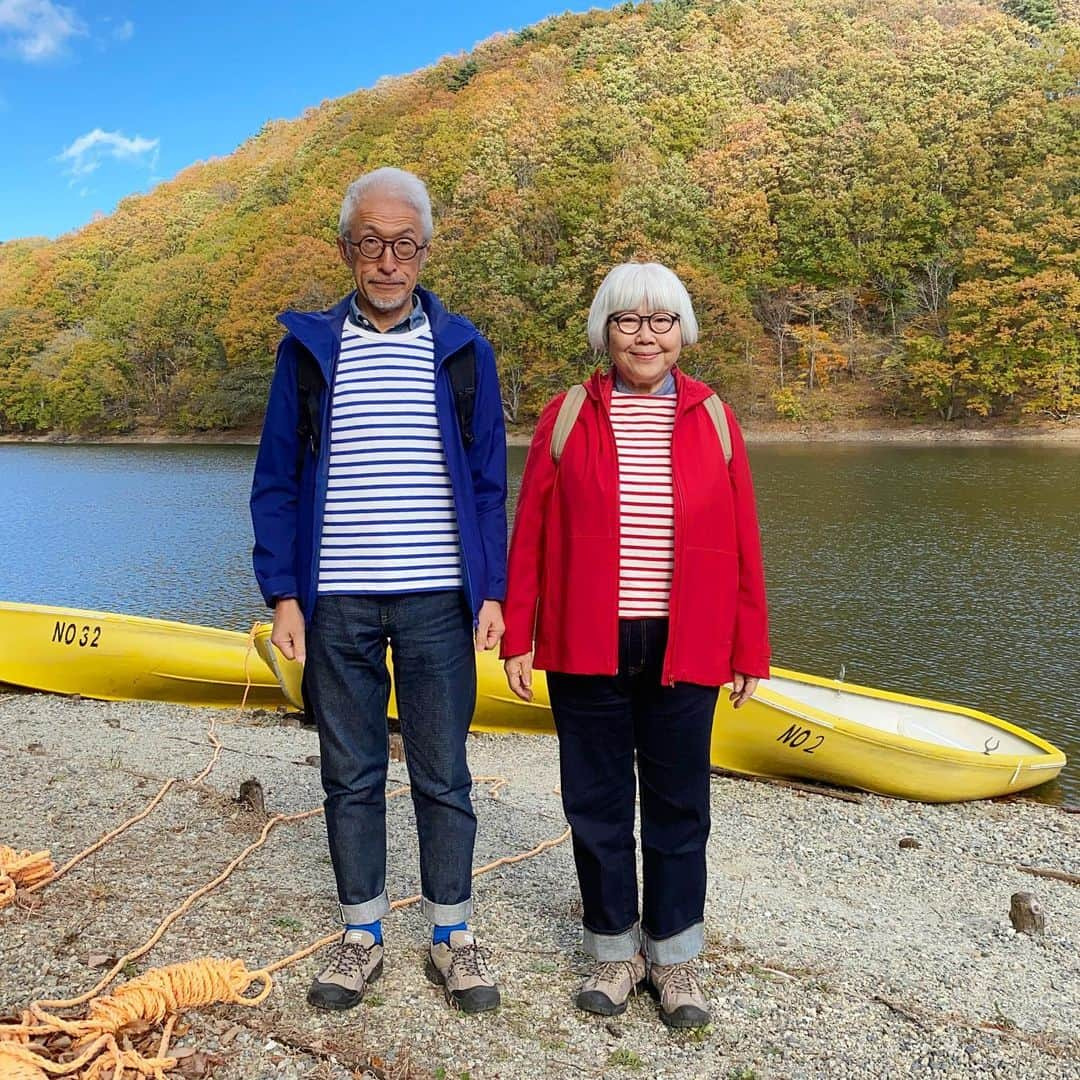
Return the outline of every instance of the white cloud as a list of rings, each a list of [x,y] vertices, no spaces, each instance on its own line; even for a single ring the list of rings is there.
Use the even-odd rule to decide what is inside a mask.
[[[112,36],[114,40],[122,42],[130,40],[134,36],[135,28],[135,24],[128,18],[112,30]]]
[[[74,36],[86,36],[87,28],[74,9],[46,0],[0,0],[0,41],[12,47],[23,59],[33,62],[47,59],[61,52],[68,39]]]
[[[78,137],[56,159],[67,164],[68,170],[73,177],[86,176],[98,169],[104,159],[111,158],[144,166],[152,170],[156,167],[160,139],[147,139],[137,135],[129,138],[118,132],[108,132],[97,128]]]

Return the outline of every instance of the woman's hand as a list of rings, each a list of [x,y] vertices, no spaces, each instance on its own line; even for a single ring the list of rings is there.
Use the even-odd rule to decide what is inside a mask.
[[[523,701],[531,702],[533,698],[532,685],[532,664],[533,654],[531,652],[507,658],[504,662],[504,669],[510,690]]]
[[[759,678],[735,672],[732,681],[733,689],[728,699],[733,703],[733,707],[737,709],[747,702],[753,695],[759,683]]]

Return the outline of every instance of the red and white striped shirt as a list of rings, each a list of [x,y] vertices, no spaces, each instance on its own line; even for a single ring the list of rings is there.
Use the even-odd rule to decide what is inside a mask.
[[[668,615],[673,562],[674,518],[671,455],[672,434],[676,407],[676,395],[638,395],[615,390],[612,395],[611,418],[618,456],[620,511],[620,556],[618,614],[620,618],[664,617]]]

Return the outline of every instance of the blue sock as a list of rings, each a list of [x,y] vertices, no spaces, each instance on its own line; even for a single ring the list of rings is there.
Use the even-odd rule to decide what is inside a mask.
[[[467,923],[462,922],[452,925],[433,925],[432,942],[433,945],[443,943],[449,944],[449,939],[452,932],[457,931],[463,931],[468,929]]]
[[[381,945],[383,942],[381,926],[381,919],[374,922],[366,924],[346,924],[346,931],[363,930],[372,934],[375,939],[375,943]]]

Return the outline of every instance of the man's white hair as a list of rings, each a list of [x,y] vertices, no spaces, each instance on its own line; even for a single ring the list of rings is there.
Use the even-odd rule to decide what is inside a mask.
[[[413,173],[393,167],[381,167],[365,174],[353,181],[346,190],[339,217],[339,235],[346,236],[353,216],[365,195],[375,192],[396,197],[414,209],[420,218],[423,243],[430,242],[433,232],[433,222],[430,198],[424,182]]]
[[[628,262],[614,267],[607,275],[597,291],[588,315],[588,340],[597,352],[606,352],[608,344],[608,318],[618,312],[633,311],[644,303],[648,311],[667,311],[678,315],[683,345],[692,345],[698,340],[698,325],[687,290],[677,275],[664,265],[657,263]]]

